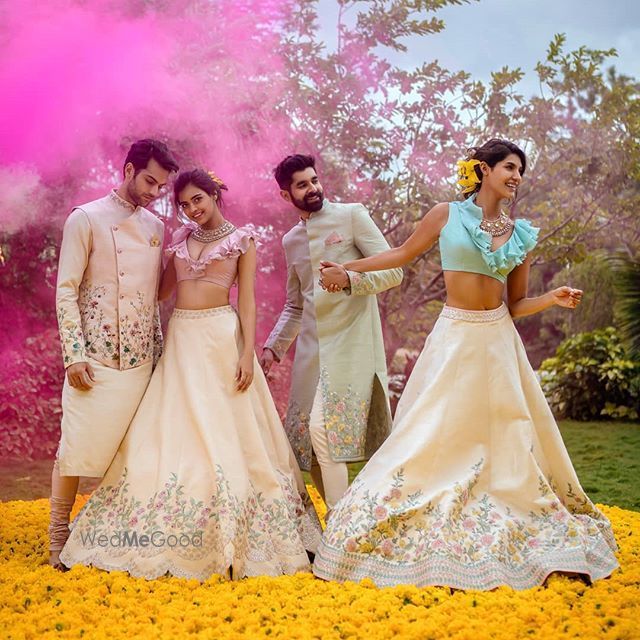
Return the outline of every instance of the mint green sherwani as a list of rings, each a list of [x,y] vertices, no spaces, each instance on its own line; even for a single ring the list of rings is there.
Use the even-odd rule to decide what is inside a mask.
[[[331,457],[335,461],[358,461],[366,459],[379,447],[390,431],[391,419],[387,394],[387,371],[380,318],[375,295],[399,284],[402,280],[402,269],[394,269],[365,273],[349,272],[350,289],[339,293],[328,293],[319,286],[321,259],[342,263],[388,250],[389,245],[363,205],[331,203],[325,200],[323,208],[292,228],[283,238],[287,267],[287,296],[283,311],[265,344],[280,361],[297,336],[296,350],[285,429],[301,468],[310,470],[312,449],[309,427],[309,417],[319,380],[321,384],[324,419]]]

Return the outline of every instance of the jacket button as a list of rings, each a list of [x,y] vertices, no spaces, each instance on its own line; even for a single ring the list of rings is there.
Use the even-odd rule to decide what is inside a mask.
[[[124,271],[120,271],[119,274],[120,276],[124,276],[125,275]]]
[[[119,296],[121,300],[125,298],[125,296],[121,294],[120,296]]]
[[[122,253],[122,249],[118,248],[120,249],[117,249],[117,253],[120,254]]]
[[[118,226],[117,225],[113,225],[112,228],[115,232],[116,231],[118,230]]]

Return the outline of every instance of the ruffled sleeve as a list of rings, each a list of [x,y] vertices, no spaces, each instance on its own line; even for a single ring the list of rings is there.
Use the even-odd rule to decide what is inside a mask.
[[[201,274],[206,266],[215,260],[224,260],[228,258],[237,257],[246,252],[250,246],[251,240],[255,240],[256,234],[254,228],[248,225],[237,229],[227,236],[207,253],[203,255],[197,260],[192,259],[187,250],[186,241],[192,231],[196,228],[196,224],[186,224],[175,230],[170,243],[164,253],[168,256],[173,255],[186,261],[190,270]]]
[[[461,222],[474,243],[478,248],[485,263],[492,272],[504,278],[517,266],[523,262],[530,251],[536,246],[539,232],[538,228],[532,226],[530,222],[524,219],[519,219],[515,221],[512,235],[506,243],[494,251],[491,250],[492,238],[490,234],[479,228],[482,220],[482,210],[470,199],[459,204]]]
[[[174,231],[170,242],[164,253],[168,256],[176,254],[183,245],[184,241],[187,239],[191,232],[195,229],[196,225],[192,223],[188,223],[183,225]]]

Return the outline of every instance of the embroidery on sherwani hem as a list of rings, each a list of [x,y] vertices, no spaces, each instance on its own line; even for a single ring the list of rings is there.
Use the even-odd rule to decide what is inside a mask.
[[[322,552],[334,578],[336,569],[331,558],[340,564],[344,579],[354,579],[361,572],[385,583],[384,567],[414,583],[455,583],[457,579],[477,580],[477,588],[486,588],[487,580],[501,584],[505,574],[524,588],[540,582],[538,573],[548,570],[549,560],[563,555],[567,565],[585,571],[585,557],[595,568],[610,572],[610,550],[615,550],[616,545],[608,522],[584,494],[576,495],[570,484],[562,499],[552,488],[552,481],[539,477],[537,509],[526,514],[516,514],[507,506],[499,506],[490,494],[475,495],[474,490],[485,462],[482,458],[470,470],[468,480],[453,483],[451,499],[425,502],[421,488],[409,493],[404,487],[406,480],[403,467],[396,471],[386,492],[361,491],[362,484],[357,478],[332,516],[331,526],[325,532]]]
[[[349,385],[344,393],[339,393],[331,389],[329,375],[327,369],[323,367],[320,374],[322,389],[324,419],[331,456],[334,461],[349,460],[365,457],[365,450],[371,392],[364,398]]]
[[[302,409],[295,401],[290,401],[287,411],[284,426],[285,432],[301,469],[309,471],[311,469],[312,445],[309,428],[310,414]]]
[[[262,492],[256,492],[251,483],[246,501],[235,495],[220,465],[215,466],[215,488],[207,498],[199,500],[187,494],[176,473],[170,473],[162,489],[144,500],[131,494],[126,467],[116,484],[99,487],[80,511],[72,526],[72,547],[95,548],[100,556],[119,555],[112,547],[101,548],[98,538],[127,535],[128,540],[140,540],[142,536],[187,536],[194,540],[194,544],[177,545],[170,548],[152,543],[145,546],[136,546],[136,553],[143,557],[150,557],[165,553],[169,553],[189,560],[197,560],[218,554],[223,573],[231,563],[272,561],[277,555],[292,556],[304,553],[305,544],[317,543],[321,532],[310,498],[302,497],[285,474],[276,471],[282,497],[276,499],[266,498]],[[231,548],[234,558],[228,557]]]

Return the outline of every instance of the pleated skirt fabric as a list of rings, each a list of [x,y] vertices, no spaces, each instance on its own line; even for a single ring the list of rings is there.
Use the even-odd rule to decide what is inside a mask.
[[[241,341],[239,320],[232,306],[194,311],[176,309],[170,320],[164,352],[137,412],[118,451],[103,480],[72,525],[72,532],[60,558],[68,566],[80,563],[151,579],[166,574],[203,580],[215,573],[239,579],[246,576],[291,574],[311,570],[307,551],[315,551],[322,531],[260,367],[255,360],[253,383],[245,393],[235,391],[235,375]]]
[[[450,586],[454,588],[488,590],[504,584],[520,590],[540,585],[552,571],[584,573],[593,580],[610,575],[618,565],[614,552],[617,547],[608,521],[583,492],[558,429],[506,306],[491,311],[469,311],[445,307],[428,339],[407,384],[397,410],[391,435],[366,465],[332,513],[315,560],[314,573],[321,578],[340,581],[370,578],[379,586],[403,584]]]

